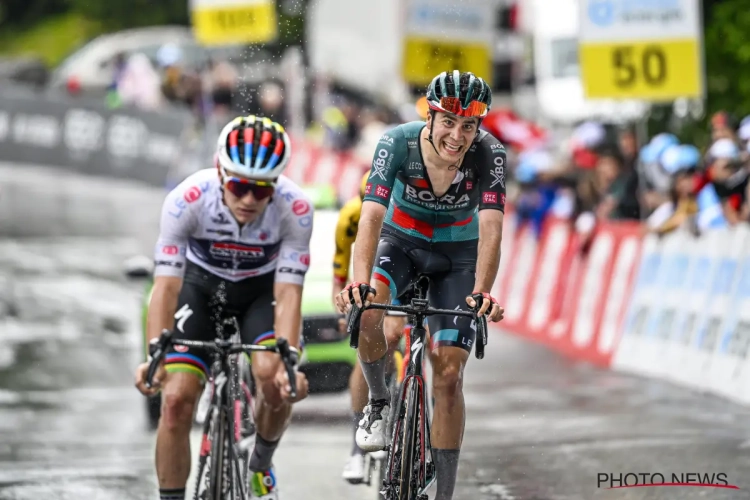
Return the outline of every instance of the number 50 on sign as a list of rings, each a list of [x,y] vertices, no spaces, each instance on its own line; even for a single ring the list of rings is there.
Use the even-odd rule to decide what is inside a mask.
[[[605,98],[640,99],[656,101],[667,101],[679,98],[694,98],[703,96],[701,63],[698,42],[694,40],[658,40],[651,42],[645,41],[610,43],[588,43],[580,46],[580,58],[586,97],[591,98]]]

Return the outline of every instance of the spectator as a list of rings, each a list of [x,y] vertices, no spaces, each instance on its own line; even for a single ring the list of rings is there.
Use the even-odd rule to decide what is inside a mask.
[[[213,108],[213,112],[223,117],[227,117],[232,112],[233,96],[237,88],[238,80],[238,73],[235,67],[230,62],[223,60],[216,62],[210,59],[208,67],[207,83],[208,87],[205,91],[210,91]],[[219,121],[225,121],[223,118]]]
[[[635,131],[630,128],[625,128],[619,131],[618,138],[619,146],[623,162],[623,170],[635,172],[638,159],[638,143]]]
[[[708,180],[713,186],[722,204],[724,216],[730,225],[734,225],[742,221],[747,221],[749,213],[748,206],[748,189],[750,185],[748,171],[741,162],[739,149],[734,141],[728,138],[716,140],[707,153],[708,165],[704,181]]]
[[[598,155],[595,167],[581,176],[576,186],[575,226],[583,241],[583,248],[587,247],[597,223],[609,218],[616,204],[610,195],[614,183],[622,173],[622,162],[618,152],[614,150],[604,150]]]
[[[519,226],[525,223],[529,223],[537,236],[541,233],[545,219],[550,213],[557,199],[559,189],[557,185],[551,182],[540,180],[539,174],[547,172],[553,167],[554,161],[551,154],[543,149],[534,151],[528,151],[520,154],[518,164],[515,170],[514,175],[519,184],[519,191],[514,201]]]
[[[719,111],[712,116],[710,122],[710,126],[712,141],[714,142],[720,139],[728,139],[737,142],[737,136],[736,132],[737,126],[736,120],[733,115],[725,111]]]
[[[154,110],[160,107],[163,103],[162,96],[160,89],[160,81],[158,75],[152,66],[147,56],[141,53],[137,53],[130,56],[128,60],[120,81],[118,90],[123,104],[129,104],[145,110]]]
[[[638,177],[641,193],[641,202],[646,213],[650,213],[669,199],[669,193],[671,186],[671,179],[661,165],[661,157],[668,148],[679,144],[677,137],[672,134],[664,133],[657,135],[640,151],[638,169]]]
[[[258,101],[260,114],[280,123],[285,125],[286,119],[284,105],[284,92],[281,85],[270,80],[263,83],[258,90],[259,99]]]
[[[663,236],[689,222],[694,230],[696,229],[696,217],[699,211],[696,194],[694,188],[694,177],[700,162],[700,152],[694,146],[686,145],[676,145],[667,149],[662,156],[662,164],[664,169],[670,176],[671,182],[670,199],[657,208],[649,218],[647,224],[650,231]]]
[[[120,52],[115,57],[113,66],[113,76],[112,81],[108,87],[106,93],[105,100],[109,108],[116,108],[122,105],[119,89],[127,64],[126,53]]]
[[[750,158],[750,115],[744,118],[741,122],[737,133],[739,142],[740,150],[740,155],[743,162],[747,162]]]
[[[597,169],[604,169],[610,175],[615,175],[614,179],[610,182],[609,187],[597,210],[599,218],[620,220],[627,219],[640,220],[640,205],[637,192],[638,188],[637,172],[629,168],[620,151],[615,148],[599,156]]]
[[[179,63],[182,56],[181,49],[175,44],[169,43],[160,47],[156,56],[157,64],[163,73],[162,92],[166,99],[172,102],[176,102],[182,99],[181,81],[182,77],[182,72]]]

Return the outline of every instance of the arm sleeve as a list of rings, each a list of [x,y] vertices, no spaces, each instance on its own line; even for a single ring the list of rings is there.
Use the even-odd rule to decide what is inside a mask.
[[[364,201],[373,201],[388,207],[391,194],[398,170],[408,156],[407,144],[402,128],[397,126],[383,135],[377,145],[365,191]]]
[[[505,148],[497,139],[488,134],[481,142],[477,155],[477,166],[480,196],[478,210],[492,209],[504,212],[506,197],[505,176],[507,161]]]
[[[288,283],[302,285],[310,264],[310,243],[313,226],[314,210],[311,201],[300,192],[293,201],[293,205],[289,205],[282,216],[282,239],[279,257],[276,270],[275,283]]]
[[[348,278],[349,272],[352,245],[356,239],[359,217],[359,213],[362,203],[359,198],[355,198],[346,203],[340,212],[335,234],[335,251],[333,262],[334,275],[339,281],[344,281]]]
[[[196,221],[196,208],[201,204],[197,202],[190,204],[185,201],[185,185],[181,184],[168,194],[163,204],[160,223],[160,232],[156,243],[154,261],[155,261],[154,276],[167,276],[180,277],[184,276],[188,240]]]

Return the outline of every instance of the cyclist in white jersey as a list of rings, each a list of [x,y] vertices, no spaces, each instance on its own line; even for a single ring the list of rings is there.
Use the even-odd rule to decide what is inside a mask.
[[[155,280],[148,314],[147,331],[150,340],[157,338],[163,328],[174,329],[175,338],[211,341],[215,338],[213,302],[221,289],[225,299],[224,312],[238,315],[243,343],[268,344],[283,336],[293,348],[300,348],[302,288],[309,263],[309,250],[313,216],[312,204],[295,183],[282,175],[292,154],[290,141],[282,126],[262,116],[237,117],[223,129],[218,140],[215,168],[200,171],[190,176],[168,194],[162,208],[161,226],[155,252]],[[156,466],[161,500],[183,500],[190,469],[190,448],[189,437],[195,406],[210,366],[209,353],[190,348],[177,347],[167,354],[165,362],[156,374],[154,390],[145,387],[148,363],[141,364],[136,371],[136,386],[146,396],[162,390],[162,411],[157,433]],[[252,370],[257,390],[255,422],[257,426],[256,443],[250,462],[252,477],[250,486],[252,499],[277,500],[278,492],[272,461],[273,454],[291,418],[291,404],[307,396],[307,381],[302,373],[297,373],[297,398],[290,398],[288,379],[283,365],[275,353],[254,353],[252,359]]]

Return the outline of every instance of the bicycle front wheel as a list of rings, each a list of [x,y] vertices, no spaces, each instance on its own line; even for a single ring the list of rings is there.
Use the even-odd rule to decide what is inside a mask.
[[[421,380],[416,377],[410,378],[405,400],[406,405],[401,446],[401,464],[398,500],[416,500],[419,490],[419,474],[422,459],[421,446],[422,413]]]
[[[226,481],[225,469],[226,465],[227,438],[226,434],[225,413],[214,406],[209,413],[209,417],[204,425],[204,430],[199,457],[198,470],[192,500],[223,500]]]

